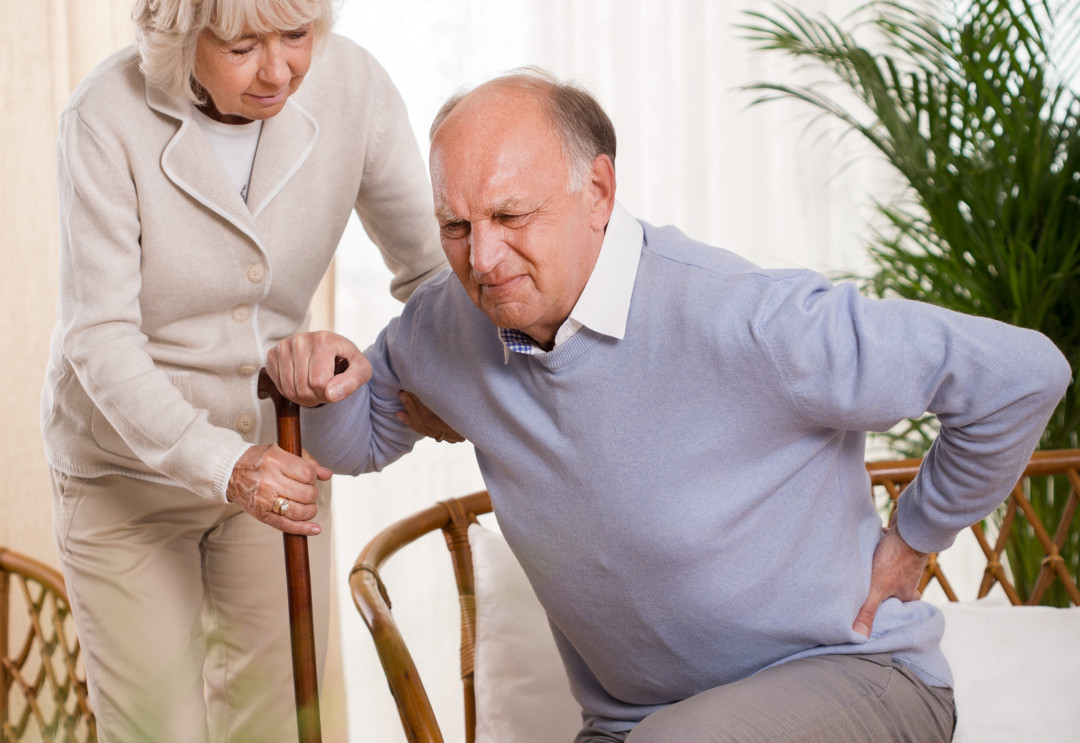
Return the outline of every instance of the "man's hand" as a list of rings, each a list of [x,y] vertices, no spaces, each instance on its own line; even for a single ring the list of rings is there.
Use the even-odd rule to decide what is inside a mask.
[[[876,548],[872,562],[871,583],[868,597],[860,609],[853,625],[854,630],[869,637],[876,612],[881,602],[891,597],[906,601],[918,600],[921,595],[917,588],[929,554],[916,551],[905,542],[894,525],[886,531]]]
[[[430,437],[440,442],[459,443],[466,439],[448,425],[438,416],[425,406],[416,396],[409,392],[401,391],[398,396],[405,410],[397,414],[397,418],[408,425],[412,430],[422,435]]]
[[[296,334],[280,342],[268,354],[266,365],[267,372],[283,396],[303,406],[311,407],[344,399],[370,380],[372,372],[370,364],[352,342],[342,336],[325,331]],[[348,368],[340,374],[334,375],[336,358],[344,358],[348,363]]]
[[[305,451],[303,458],[292,455],[275,444],[251,446],[240,458],[235,465],[225,494],[229,500],[260,521],[284,532],[306,536],[315,536],[322,530],[313,520],[317,513],[317,480],[329,480],[332,474],[329,469],[319,466]]]

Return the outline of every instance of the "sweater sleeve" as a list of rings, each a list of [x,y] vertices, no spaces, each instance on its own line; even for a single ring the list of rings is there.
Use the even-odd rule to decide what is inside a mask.
[[[424,163],[410,125],[405,105],[398,91],[383,68],[369,56],[376,88],[373,133],[355,209],[367,234],[379,249],[386,265],[394,273],[390,291],[398,300],[405,301],[418,286],[446,266],[434,213],[432,192]]]
[[[411,450],[421,436],[410,429],[395,416],[403,409],[397,396],[402,387],[391,365],[387,336],[393,334],[401,319],[395,319],[364,354],[372,366],[372,379],[344,400],[317,408],[302,408],[301,413],[304,447],[319,463],[337,473],[354,475],[381,470]]]
[[[144,349],[147,339],[141,328],[141,253],[137,193],[129,171],[74,110],[62,118],[57,157],[60,228],[60,298],[58,306],[60,342],[65,356],[91,400],[126,445],[145,464],[206,498],[224,499],[225,488],[236,460],[249,446],[238,433],[210,425],[206,412],[192,407],[165,371],[158,369]]]
[[[1071,369],[1055,345],[1037,332],[908,300],[873,300],[862,297],[851,283],[834,286],[821,276],[803,273],[777,281],[755,322],[757,331],[795,411],[809,425],[847,430],[885,431],[905,418],[934,413],[941,429],[916,478],[900,500],[896,523],[905,541],[922,552],[940,551],[950,545],[958,532],[992,512],[1003,501],[1025,467],[1051,415],[1071,379]]]

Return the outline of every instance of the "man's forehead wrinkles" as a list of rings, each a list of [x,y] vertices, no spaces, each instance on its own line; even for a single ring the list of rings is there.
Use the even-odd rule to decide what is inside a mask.
[[[521,201],[516,197],[509,197],[494,205],[491,209],[491,213],[505,213],[519,208]]]
[[[440,205],[436,207],[435,214],[437,219],[448,222],[463,219],[467,221],[474,221],[488,218],[494,215],[503,214],[520,209],[522,203],[519,197],[511,196],[493,203],[469,204],[463,214],[459,214],[455,209],[448,205]]]

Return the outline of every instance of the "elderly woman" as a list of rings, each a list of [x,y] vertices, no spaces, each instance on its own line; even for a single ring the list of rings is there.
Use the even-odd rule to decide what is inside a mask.
[[[60,228],[60,301],[42,405],[42,425],[52,476],[56,537],[103,741],[270,741],[296,739],[281,531],[312,536],[311,558],[319,654],[325,654],[329,552],[329,508],[318,484],[330,472],[276,447],[273,407],[256,396],[257,373],[269,348],[306,326],[310,301],[354,209],[394,274],[390,291],[401,300],[443,264],[425,171],[402,101],[386,73],[366,51],[331,33],[333,0],[137,0],[133,11],[137,43],[102,62],[76,90],[61,118],[58,145]]]

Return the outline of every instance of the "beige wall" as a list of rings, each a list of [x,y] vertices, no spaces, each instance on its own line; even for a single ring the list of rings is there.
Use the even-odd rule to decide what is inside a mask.
[[[46,465],[38,426],[38,404],[48,351],[48,341],[55,318],[57,258],[57,229],[54,146],[59,114],[75,86],[101,58],[131,42],[130,0],[0,0],[1,15],[9,32],[0,47],[0,264],[3,268],[0,303],[2,361],[0,371],[0,544],[58,567],[51,531],[51,508]],[[334,611],[329,662],[323,693],[323,728],[327,740],[345,740],[340,652]],[[324,288],[316,299],[313,324],[318,327],[332,326],[332,291]]]
[[[3,290],[0,294],[3,321],[2,344],[4,359],[0,366],[0,402],[3,415],[0,431],[0,543],[54,565],[58,564],[51,536],[50,501],[45,463],[38,427],[38,405],[56,299],[56,214],[54,141],[59,113],[75,85],[101,57],[128,42],[130,35],[130,0],[40,0],[36,2],[1,0],[6,27],[19,30],[0,44],[0,265],[4,266]]]

